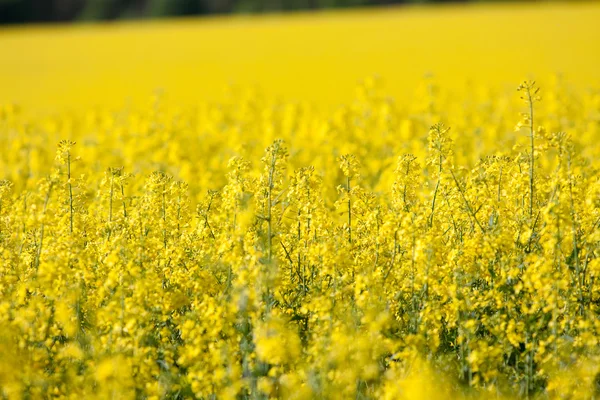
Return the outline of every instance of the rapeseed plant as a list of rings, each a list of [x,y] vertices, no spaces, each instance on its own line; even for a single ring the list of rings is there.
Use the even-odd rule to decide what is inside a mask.
[[[12,107],[1,107],[0,132],[6,150],[0,154],[0,391],[2,398],[388,398],[595,398],[599,392],[600,208],[598,92],[567,91],[562,83],[542,92],[532,81],[483,105],[471,91],[452,95],[430,81],[416,99],[398,103],[385,96],[378,80],[365,80],[358,89],[356,100],[327,115],[313,108],[251,96],[187,110],[156,94],[147,107],[36,119]],[[469,98],[473,108],[455,106],[457,98]]]

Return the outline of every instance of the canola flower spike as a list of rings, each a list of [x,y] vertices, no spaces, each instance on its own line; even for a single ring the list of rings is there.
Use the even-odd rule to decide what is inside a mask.
[[[39,118],[1,106],[0,122],[0,220],[0,398],[296,399],[595,398],[600,378],[600,285],[600,159],[597,91],[565,90],[566,84],[545,87],[542,100],[533,81],[522,84],[517,95],[512,90],[482,99],[476,86],[457,93],[438,88],[392,101],[378,82],[367,79],[347,105],[331,113],[317,107],[245,96],[188,109],[162,95],[142,107]],[[516,122],[530,131],[527,138],[512,129]],[[520,95],[525,93],[527,109],[524,115]]]

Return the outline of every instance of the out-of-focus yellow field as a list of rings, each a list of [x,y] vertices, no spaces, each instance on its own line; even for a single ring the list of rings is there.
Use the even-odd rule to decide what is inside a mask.
[[[308,100],[323,104],[336,105],[345,102],[359,79],[375,74],[382,76],[390,94],[400,96],[410,93],[425,73],[433,73],[442,87],[457,88],[469,80],[499,87],[532,76],[542,80],[554,73],[563,73],[568,81],[581,86],[598,84],[600,59],[600,5],[592,3],[550,4],[472,5],[430,8],[412,7],[287,16],[239,17],[155,22],[5,29],[0,36],[0,101],[47,108],[122,104],[127,99],[139,100],[146,97],[156,88],[162,88],[182,104],[221,97],[225,85],[257,86],[268,95],[281,95],[290,100]]]

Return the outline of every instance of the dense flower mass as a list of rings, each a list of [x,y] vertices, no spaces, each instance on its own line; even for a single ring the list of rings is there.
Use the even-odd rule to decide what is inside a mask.
[[[600,92],[575,90],[559,79],[540,86],[527,80],[516,91],[494,92],[474,85],[450,94],[428,79],[414,98],[391,99],[376,79],[367,79],[346,106],[329,113],[306,104],[276,101],[248,92],[233,93],[229,100],[185,108],[159,93],[145,106],[40,117],[6,104],[0,112],[0,398],[251,399],[367,398],[406,399],[526,397],[584,399],[600,396],[600,371]]]

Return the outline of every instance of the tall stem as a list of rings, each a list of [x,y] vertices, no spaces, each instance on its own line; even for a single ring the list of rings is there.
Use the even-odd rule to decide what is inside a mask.
[[[109,210],[108,223],[112,222],[113,206],[114,183],[114,177],[111,169],[110,188],[109,206]]]
[[[272,197],[273,181],[273,177],[275,166],[275,155],[273,155],[272,163],[269,172],[268,192],[267,197],[267,219],[268,225],[267,232],[268,254],[268,261],[271,262],[272,258]]]
[[[435,207],[437,195],[439,188],[441,180],[442,170],[443,158],[441,154],[440,153],[439,159],[439,163],[438,178],[434,192],[432,201],[431,212],[429,223],[430,228],[433,224],[433,222]]]
[[[576,218],[576,214],[573,196],[573,181],[571,171],[571,156],[570,152],[567,156],[568,165],[569,181],[570,212],[571,216],[572,224],[571,228],[572,232],[573,248],[573,255],[575,264],[575,268],[577,276],[577,282],[579,303],[579,310],[582,314],[584,309],[583,294],[583,281],[581,272],[581,268],[579,260],[577,227]]]
[[[534,139],[534,118],[533,99],[531,93],[531,89],[527,90],[529,108],[530,120],[530,149],[531,155],[530,160],[529,183],[530,190],[529,213],[529,217],[531,221],[533,213],[534,189],[534,163],[535,157],[534,150],[535,152]]]
[[[166,183],[163,183],[162,198],[162,209],[163,229],[163,241],[164,247],[166,250],[167,245],[167,241],[166,220]]]
[[[127,211],[124,192],[123,182],[121,182],[121,191],[123,210],[123,214],[124,218],[127,218]]]
[[[347,177],[347,184],[348,206],[348,240],[351,245],[352,241],[352,212],[351,193],[351,183],[350,185],[351,180],[350,177]]]
[[[109,205],[108,226],[108,240],[110,240],[112,231],[112,222],[113,206],[114,184],[114,177],[112,167],[110,170],[111,177],[110,175],[110,184]]]
[[[45,226],[43,221],[40,228],[40,240],[39,245],[37,249],[35,263],[35,265],[36,271],[39,266],[42,248],[43,244],[44,236],[44,232]],[[47,192],[44,204],[43,213],[44,218],[46,213],[46,212],[52,191],[53,185],[51,182],[49,185],[48,192]]]
[[[72,235],[73,231],[73,196],[71,178],[71,160],[70,151],[68,151],[67,154],[67,175],[68,179],[67,181],[69,192],[69,200],[70,220],[70,232]]]

